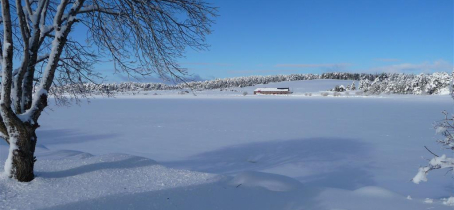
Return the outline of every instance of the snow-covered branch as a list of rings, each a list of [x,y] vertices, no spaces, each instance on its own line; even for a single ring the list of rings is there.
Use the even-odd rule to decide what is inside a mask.
[[[446,155],[438,156],[429,150],[435,157],[429,161],[429,165],[424,167],[420,167],[418,172],[412,180],[414,183],[418,184],[422,181],[427,181],[427,175],[431,170],[440,169],[445,169],[447,168],[452,171],[454,168],[454,158],[448,158]],[[454,115],[449,115],[447,111],[443,111],[444,116],[445,114],[445,119],[436,123],[435,126],[436,133],[441,135],[443,138],[438,140],[439,143],[446,147],[446,149],[454,150]]]
[[[39,55],[37,59],[36,63],[39,63],[49,58],[50,54],[46,54],[44,55]]]
[[[83,7],[79,10],[78,14],[89,13],[103,13],[116,16],[119,15],[125,14],[127,13],[123,13],[113,8],[99,7],[101,6],[93,5],[88,5]]]
[[[415,184],[418,184],[423,181],[426,182],[427,180],[427,175],[429,171],[437,169],[443,169],[447,168],[453,171],[454,167],[454,158],[447,158],[445,154],[440,157],[436,157],[432,158],[429,162],[429,165],[424,167],[420,167],[418,172],[412,180]]]

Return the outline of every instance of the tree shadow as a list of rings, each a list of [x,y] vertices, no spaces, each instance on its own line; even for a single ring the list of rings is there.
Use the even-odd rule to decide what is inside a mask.
[[[83,165],[78,167],[72,168],[65,170],[50,172],[37,172],[36,175],[43,178],[62,178],[79,175],[96,171],[110,169],[127,169],[143,167],[157,164],[157,162],[153,160],[141,157],[133,156],[117,161],[102,162],[98,162],[91,164]]]
[[[229,147],[196,155],[184,161],[163,163],[168,166],[206,172],[222,174],[234,174],[244,171],[262,171],[279,174],[279,169],[289,170],[285,167],[299,168],[315,173],[302,175],[297,173],[293,177],[302,182],[303,186],[291,191],[281,192],[272,191],[259,187],[234,186],[230,184],[231,177],[225,177],[219,181],[198,185],[136,193],[118,194],[54,206],[46,209],[311,209],[315,210],[322,209],[318,196],[324,187],[333,187],[345,189],[356,189],[363,186],[374,185],[373,177],[368,171],[370,163],[368,157],[371,147],[359,141],[346,139],[320,138],[252,143]],[[56,172],[48,172],[41,175],[45,178],[60,178],[103,169],[138,167],[156,163],[154,161],[141,164],[134,162],[144,160],[138,157],[133,157],[125,160],[105,163],[95,163],[68,170]]]
[[[220,174],[234,174],[244,171],[262,171],[272,173],[280,174],[292,177],[309,186],[328,187],[333,187],[351,190],[359,187],[373,185],[374,183],[372,174],[367,170],[371,168],[371,162],[367,155],[371,152],[371,147],[363,142],[349,139],[335,138],[312,138],[308,139],[303,139],[250,143],[236,146],[228,147],[213,151],[202,153],[191,157],[186,160],[171,162],[163,162],[162,164],[166,166],[204,172]]]
[[[278,210],[287,209],[307,209],[316,210],[323,209],[316,198],[321,193],[321,189],[307,188],[300,188],[292,191],[282,192],[270,191],[262,188],[246,187],[237,187],[228,184],[228,178],[220,181],[205,184],[174,188],[163,190],[129,194],[120,194],[65,204],[48,208],[45,210],[64,209],[68,210],[77,209],[143,209],[164,209],[168,210],[195,209],[243,210],[258,209]]]
[[[61,129],[45,130],[41,130],[37,129],[38,142],[45,145],[50,144],[56,144],[77,143],[81,143],[85,142],[92,141],[107,139],[120,136],[121,135],[116,133],[100,134],[87,134],[82,131],[69,129]]]

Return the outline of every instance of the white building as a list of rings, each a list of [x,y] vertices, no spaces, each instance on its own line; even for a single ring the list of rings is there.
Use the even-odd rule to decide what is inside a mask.
[[[291,94],[290,88],[258,88],[254,90],[254,94]]]

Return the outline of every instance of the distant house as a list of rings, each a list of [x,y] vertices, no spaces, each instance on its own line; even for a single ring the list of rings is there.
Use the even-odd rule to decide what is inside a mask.
[[[254,90],[254,94],[291,94],[290,88],[258,88]]]

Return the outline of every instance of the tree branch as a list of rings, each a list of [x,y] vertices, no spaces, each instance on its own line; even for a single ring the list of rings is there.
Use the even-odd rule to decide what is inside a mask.
[[[424,146],[427,151],[428,151],[433,155],[437,157],[440,157],[434,153],[425,146]]]

